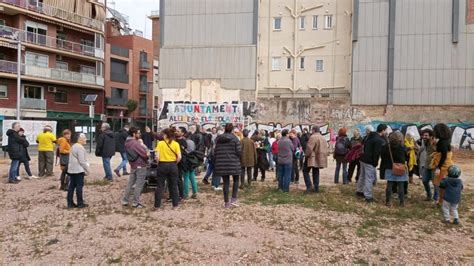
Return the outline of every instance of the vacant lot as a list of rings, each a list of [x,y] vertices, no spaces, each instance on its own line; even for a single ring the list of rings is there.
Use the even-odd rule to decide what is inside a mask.
[[[201,184],[199,199],[185,201],[180,209],[171,211],[170,204],[166,204],[164,210],[152,212],[153,193],[143,194],[143,203],[149,208],[138,210],[120,207],[120,198],[127,181],[124,177],[111,184],[101,183],[102,171],[97,160],[91,157],[94,170],[85,188],[85,199],[90,207],[83,210],[66,210],[65,192],[59,191],[57,179],[28,180],[16,185],[6,184],[4,178],[0,184],[0,256],[3,264],[56,264],[75,263],[79,264],[136,263],[181,263],[185,264],[274,263],[284,264],[297,263],[347,263],[434,264],[474,264],[474,178],[473,155],[469,153],[458,153],[455,157],[464,170],[463,178],[468,184],[464,191],[460,210],[461,226],[442,225],[440,211],[434,204],[424,201],[424,192],[420,181],[410,188],[410,197],[405,208],[385,207],[383,201],[385,182],[381,181],[375,186],[377,204],[367,205],[354,197],[354,185],[331,185],[333,166],[322,172],[323,190],[318,194],[303,194],[303,185],[293,186],[290,194],[283,194],[275,190],[272,174],[265,183],[257,182],[254,186],[239,193],[240,207],[228,210],[222,208],[222,195]],[[0,160],[0,172],[5,173],[8,166],[8,160]],[[117,165],[118,157],[113,164]]]

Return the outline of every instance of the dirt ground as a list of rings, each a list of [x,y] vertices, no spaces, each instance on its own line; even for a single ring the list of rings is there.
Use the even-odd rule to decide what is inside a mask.
[[[55,178],[22,181],[19,185],[9,185],[4,178],[0,183],[0,258],[4,265],[27,264],[104,264],[125,263],[238,264],[352,263],[357,264],[474,264],[474,152],[456,152],[455,161],[462,169],[465,188],[460,209],[461,226],[442,225],[440,211],[433,203],[423,201],[424,193],[420,180],[416,180],[417,184],[410,187],[409,199],[405,208],[383,206],[385,182],[381,180],[375,188],[376,204],[368,205],[354,197],[354,185],[332,185],[334,164],[322,171],[321,181],[323,188],[320,194],[303,194],[304,185],[292,186],[289,195],[275,191],[274,174],[270,173],[266,181],[253,183],[253,187],[239,192],[240,207],[227,210],[222,209],[223,199],[222,192],[216,193],[199,181],[199,199],[185,201],[178,210],[173,210],[168,202],[162,210],[152,211],[153,193],[142,194],[142,202],[148,208],[140,210],[121,207],[120,201],[127,179],[123,177],[110,184],[102,183],[103,172],[99,160],[91,156],[92,175],[87,178],[84,195],[89,207],[81,210],[66,210],[66,193],[58,190],[58,168]],[[8,169],[9,161],[0,158],[0,171],[4,176]],[[119,156],[114,156],[113,165],[118,165]],[[36,157],[32,162],[34,174],[36,169]]]

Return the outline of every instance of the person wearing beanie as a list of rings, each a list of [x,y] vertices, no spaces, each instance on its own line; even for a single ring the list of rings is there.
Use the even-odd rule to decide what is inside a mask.
[[[453,217],[453,224],[459,224],[458,206],[460,202],[461,198],[461,192],[463,188],[463,183],[460,178],[461,172],[460,168],[456,165],[453,165],[448,168],[448,174],[446,178],[441,181],[440,186],[445,192],[443,198],[442,210],[444,221],[444,223],[450,223],[450,213]]]

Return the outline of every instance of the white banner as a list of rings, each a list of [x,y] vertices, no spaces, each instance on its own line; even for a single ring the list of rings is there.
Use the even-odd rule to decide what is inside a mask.
[[[233,123],[243,123],[243,111],[242,104],[168,104],[168,122],[173,123],[201,124],[212,123],[218,124]]]
[[[56,134],[57,121],[42,121],[24,120],[20,120],[20,125],[25,131],[25,135],[30,145],[37,145],[36,140],[37,135],[42,132],[46,125],[50,125],[53,129],[52,134]],[[4,120],[3,123],[2,146],[8,146],[8,138],[6,135],[7,131],[12,128],[12,124],[18,120]]]

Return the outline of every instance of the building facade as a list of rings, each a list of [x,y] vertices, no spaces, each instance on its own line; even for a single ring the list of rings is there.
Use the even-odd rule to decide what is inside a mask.
[[[408,0],[354,0],[352,104],[357,105],[396,105],[441,106],[474,105],[474,0],[453,0],[420,0],[416,1]]]
[[[98,96],[95,106],[95,119],[100,121],[100,115],[104,110],[104,39],[105,1],[75,0],[48,0],[40,1],[0,0],[0,116],[7,118],[16,118],[17,88],[17,41],[21,41],[21,119],[58,120],[58,132],[65,128],[73,128],[78,125],[90,123],[89,114],[89,103],[84,101],[87,94],[94,94]]]
[[[348,97],[350,92],[351,38],[351,24],[352,0],[322,0],[318,1],[310,0],[261,0],[259,5],[258,56],[258,97],[302,98],[311,97]]]
[[[110,22],[107,22],[107,39],[105,78],[106,110],[107,118],[114,128],[118,128],[124,124],[133,122],[140,125],[147,124],[151,126],[153,110],[152,106],[153,102],[153,41],[134,35],[120,35],[119,31],[116,31]]]

